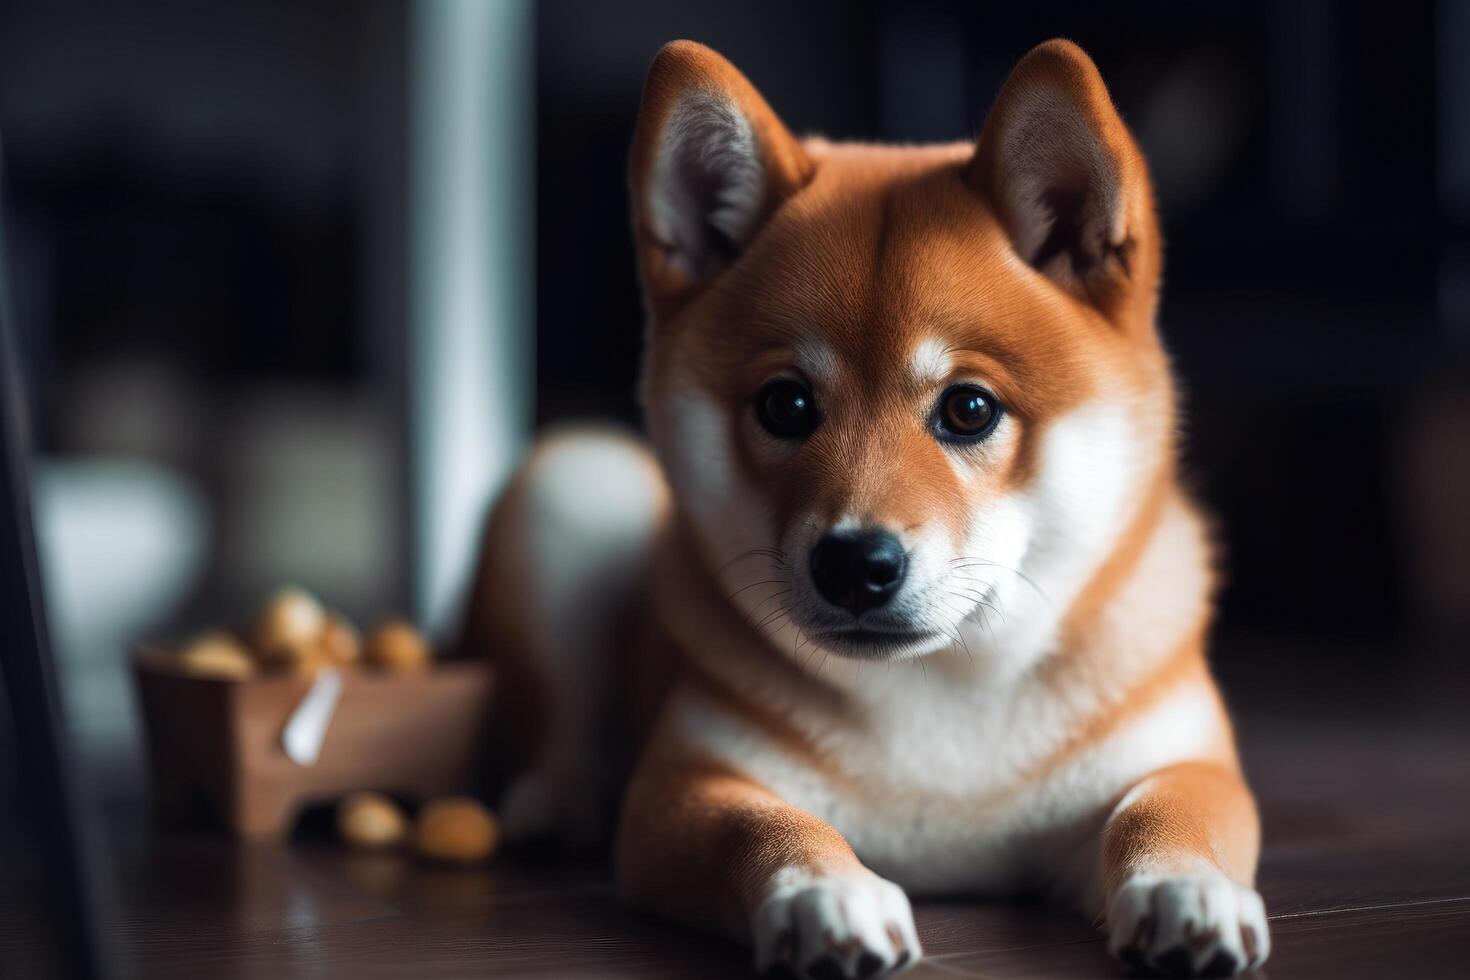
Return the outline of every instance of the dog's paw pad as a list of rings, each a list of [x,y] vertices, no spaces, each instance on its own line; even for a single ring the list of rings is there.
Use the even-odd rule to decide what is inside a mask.
[[[772,974],[820,980],[867,980],[899,972],[922,955],[907,897],[899,887],[868,872],[838,876],[815,876],[793,869],[777,874],[751,920],[757,968]]]
[[[1139,874],[1123,882],[1110,897],[1107,910],[1110,952],[1136,972],[1175,977],[1227,977],[1262,964],[1269,953],[1269,936],[1263,904],[1258,893],[1216,872],[1189,875]]]

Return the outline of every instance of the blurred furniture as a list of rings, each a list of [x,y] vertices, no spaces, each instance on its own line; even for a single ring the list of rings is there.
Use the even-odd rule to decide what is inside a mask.
[[[162,652],[143,650],[135,657],[134,670],[142,707],[156,807],[163,818],[183,822],[204,814],[245,838],[281,838],[288,834],[302,807],[329,802],[350,791],[369,789],[422,798],[465,791],[485,740],[483,723],[491,688],[490,669],[481,662],[447,662],[421,673],[391,673],[352,668],[341,671],[342,686],[315,764],[301,765],[289,758],[282,744],[283,729],[314,683],[307,675],[266,676],[242,682],[184,675],[168,665]]]

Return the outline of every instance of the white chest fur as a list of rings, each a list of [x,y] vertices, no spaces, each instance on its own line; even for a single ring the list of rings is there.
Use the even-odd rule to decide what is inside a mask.
[[[1165,765],[1229,752],[1225,721],[1213,689],[1203,673],[1140,701],[1137,690],[1198,631],[1205,618],[1209,562],[1199,520],[1182,500],[1170,499],[1129,577],[1088,632],[1089,651],[1072,651],[1073,670],[1058,672],[1043,662],[1055,655],[1061,615],[1128,526],[1130,484],[1118,461],[1129,458],[1116,410],[1083,410],[1053,427],[1039,484],[1015,503],[1009,523],[1035,525],[1008,554],[998,537],[977,549],[1029,574],[998,574],[984,586],[1007,616],[997,622],[964,620],[962,648],[890,664],[796,657],[800,638],[776,630],[776,645],[793,653],[802,669],[839,693],[842,707],[833,710],[791,689],[789,672],[766,671],[763,656],[710,651],[700,630],[679,637],[701,667],[800,738],[795,746],[731,706],[690,691],[676,692],[667,718],[678,740],[755,778],[788,802],[832,823],[871,869],[916,892],[1007,891],[1052,874],[1072,874],[1117,800],[1138,780]]]
[[[1213,692],[1199,685],[1182,687],[1092,743],[1076,744],[1078,712],[1083,708],[1029,685],[991,692],[958,682],[959,661],[943,665],[861,665],[873,680],[857,682],[887,691],[882,704],[842,726],[794,711],[786,718],[809,739],[813,753],[798,752],[724,706],[688,691],[676,695],[670,720],[684,738],[769,787],[788,802],[833,824],[871,869],[917,893],[1010,891],[1035,878],[1061,873],[1075,859],[1078,842],[1093,838],[1112,806],[1138,778],[1173,762],[1200,757],[1218,742],[1220,724]],[[842,663],[838,669],[857,674],[860,664]]]

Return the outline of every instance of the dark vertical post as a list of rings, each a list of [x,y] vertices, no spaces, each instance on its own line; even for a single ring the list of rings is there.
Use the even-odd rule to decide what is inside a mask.
[[[0,665],[16,731],[20,775],[46,865],[58,935],[64,943],[63,958],[76,977],[102,976],[93,864],[87,860],[76,791],[73,787],[54,666],[47,634],[31,516],[29,487],[30,457],[28,414],[18,357],[18,338],[11,318],[5,268],[3,209],[0,205]]]
[[[1470,58],[1466,58],[1466,44],[1470,42],[1470,8],[1462,3],[1440,0],[1436,7],[1435,36],[1437,116],[1436,162],[1439,210],[1443,226],[1439,273],[1438,320],[1444,336],[1457,347],[1470,348]]]

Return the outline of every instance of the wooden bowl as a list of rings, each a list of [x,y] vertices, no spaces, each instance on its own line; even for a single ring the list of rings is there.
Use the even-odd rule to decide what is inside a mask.
[[[471,782],[485,737],[485,723],[492,687],[491,670],[480,661],[447,661],[421,672],[394,673],[353,667],[342,669],[342,690],[314,765],[299,765],[287,756],[282,744],[283,727],[314,682],[308,676],[267,674],[241,682],[182,674],[157,647],[143,647],[135,652],[133,670],[142,710],[156,807],[164,819],[191,819],[204,813],[243,838],[278,838],[288,833],[300,808],[362,789],[425,797],[463,791]]]

